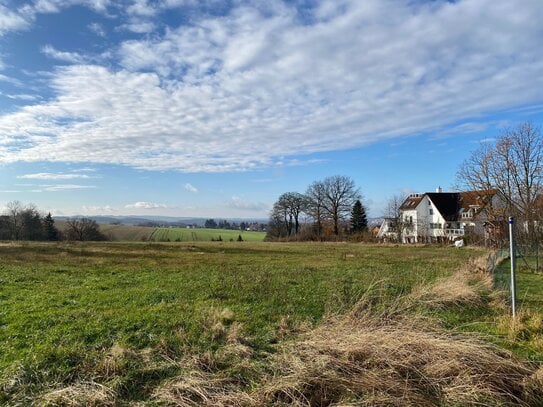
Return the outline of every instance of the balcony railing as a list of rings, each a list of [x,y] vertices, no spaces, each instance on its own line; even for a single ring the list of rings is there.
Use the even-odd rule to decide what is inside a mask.
[[[464,230],[462,229],[443,229],[445,230],[445,234],[449,236],[463,236],[464,234]]]

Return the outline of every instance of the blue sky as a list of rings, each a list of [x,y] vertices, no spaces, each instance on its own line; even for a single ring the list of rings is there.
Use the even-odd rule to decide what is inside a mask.
[[[0,209],[12,200],[36,204],[40,209],[60,215],[154,215],[265,218],[275,199],[285,191],[303,191],[313,181],[337,174],[351,176],[360,188],[371,216],[380,216],[389,195],[453,187],[458,166],[480,142],[491,141],[505,128],[529,120],[540,126],[543,115],[543,2],[539,0],[510,1],[506,0],[435,1],[409,0],[256,0],[252,1],[188,0],[0,0]]]

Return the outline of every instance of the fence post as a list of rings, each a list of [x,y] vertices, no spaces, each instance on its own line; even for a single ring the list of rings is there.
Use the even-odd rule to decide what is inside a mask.
[[[509,217],[509,228],[510,248],[511,270],[511,297],[512,315],[514,319],[516,316],[516,277],[515,279],[516,264],[515,245],[513,229],[514,219],[513,217]]]

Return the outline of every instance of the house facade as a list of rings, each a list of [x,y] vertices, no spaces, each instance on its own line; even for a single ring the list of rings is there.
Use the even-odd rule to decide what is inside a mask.
[[[400,206],[398,218],[384,218],[377,237],[384,241],[400,241],[404,243],[415,243],[453,241],[463,237],[468,233],[477,235],[486,240],[491,238],[490,233],[491,226],[497,226],[499,209],[505,207],[496,190],[456,192],[442,192],[439,187],[435,192],[418,193],[409,195]]]

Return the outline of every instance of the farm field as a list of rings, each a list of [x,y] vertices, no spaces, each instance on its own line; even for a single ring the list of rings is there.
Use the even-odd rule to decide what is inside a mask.
[[[154,232],[156,228],[154,227],[140,226],[124,225],[102,224],[98,226],[100,230],[110,241],[130,241],[134,242],[143,241],[148,241]]]
[[[0,398],[5,405],[38,403],[50,405],[68,405],[67,400],[76,400],[75,405],[181,405],[218,404],[215,399],[228,389],[244,390],[234,398],[241,400],[269,374],[275,377],[281,370],[270,372],[274,355],[281,355],[282,346],[319,327],[324,321],[353,311],[361,301],[373,313],[380,315],[399,308],[398,298],[409,294],[411,290],[452,276],[459,266],[485,253],[472,248],[374,246],[355,244],[315,244],[224,242],[164,243],[5,244],[0,247]],[[455,306],[452,311],[409,305],[403,313],[415,312],[446,319],[445,324],[454,324],[461,308]],[[462,325],[471,317],[490,320],[496,316],[486,306],[482,312],[463,314]],[[266,404],[282,405],[283,396],[265,392]],[[363,332],[374,322],[364,322],[369,314],[363,312],[355,321],[363,321]],[[213,383],[220,383],[219,390],[208,387]],[[357,322],[352,322],[349,332],[355,329]],[[251,406],[264,403],[258,398]],[[510,342],[512,350],[519,343]]]
[[[182,242],[213,241],[237,241],[240,235],[243,241],[254,242],[263,242],[266,232],[244,231],[225,229],[216,229],[196,228],[192,229],[182,228],[160,228],[144,226],[105,224],[100,224],[99,229],[110,241],[119,242],[142,242],[146,241],[165,242]],[[60,231],[66,231],[66,221],[57,221],[56,224]]]
[[[217,241],[237,241],[241,235],[242,241],[255,242],[261,242],[265,239],[266,232],[245,231],[222,229],[215,229],[197,228],[193,229],[181,228],[156,228],[148,240],[155,241],[173,241],[186,242]]]

